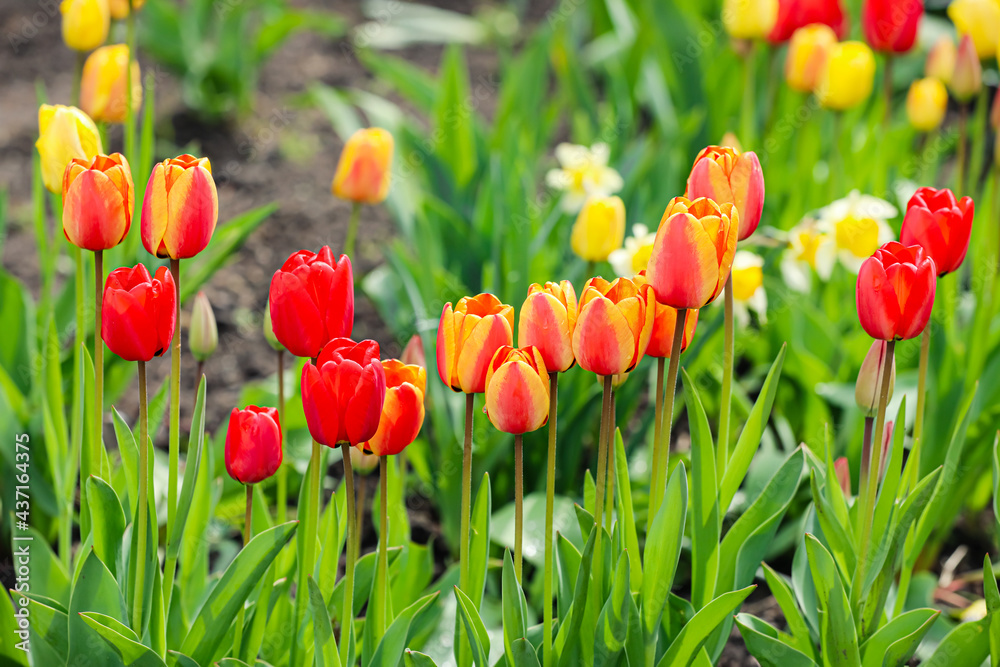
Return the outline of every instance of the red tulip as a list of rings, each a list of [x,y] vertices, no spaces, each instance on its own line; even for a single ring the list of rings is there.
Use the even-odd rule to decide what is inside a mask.
[[[335,261],[329,246],[324,246],[318,254],[303,250],[293,253],[273,276],[269,293],[269,303],[273,332],[278,341],[293,354],[300,357],[315,358],[331,339],[348,337],[352,334],[354,314],[354,288],[352,266],[349,258],[343,254]]]
[[[838,38],[842,39],[846,36],[849,26],[848,16],[844,11],[840,0],[779,0],[778,15],[775,25],[768,37],[769,41],[773,43],[781,43],[789,40],[797,29],[812,24],[825,24],[832,28],[837,34]]]
[[[456,391],[472,394],[485,392],[488,366],[498,348],[512,344],[514,319],[512,307],[502,303],[492,294],[485,293],[472,297],[462,297],[453,309],[450,302],[444,306],[438,328],[436,356],[439,373],[442,382]]]
[[[162,355],[168,348],[173,338],[175,326],[176,293],[174,280],[166,267],[160,267],[152,278],[142,263],[132,268],[124,267],[112,271],[107,278],[103,295],[102,324],[102,338],[114,354],[128,361],[150,361],[153,357]]]
[[[946,188],[939,190],[929,187],[921,187],[910,199],[901,229],[900,242],[904,245],[919,245],[934,260],[939,276],[955,271],[963,263],[969,244],[974,213],[974,201],[967,196],[957,201],[952,191]]]
[[[379,456],[399,454],[415,440],[421,429],[425,417],[424,398],[426,387],[426,372],[423,367],[416,365],[408,365],[398,360],[393,359],[382,362],[386,385],[385,399],[377,431],[369,441],[361,443],[360,447],[364,452]]]
[[[670,358],[677,317],[677,310],[669,306],[654,302],[654,317],[651,336],[645,355],[656,358]],[[694,336],[698,319],[698,309],[687,309],[685,319],[685,329],[682,339],[681,351],[686,350]],[[644,270],[631,279],[640,287],[648,282]]]
[[[141,228],[143,244],[148,252],[162,258],[183,259],[195,256],[207,246],[214,232],[218,217],[218,198],[209,160],[185,154],[162,162],[154,166],[146,188],[142,211]]]
[[[936,267],[933,259],[918,245],[908,247],[896,242],[889,242],[884,245],[862,264],[858,277],[856,291],[857,310],[862,327],[873,338],[888,340],[910,339],[920,335],[928,322],[932,309],[936,285]]]
[[[371,339],[358,343],[346,338],[334,338],[321,350],[316,364],[307,363],[304,368],[301,381],[302,402],[309,430],[315,440],[332,448],[344,442],[354,445],[370,440],[377,432],[386,394],[386,376],[379,358],[379,345]]]
[[[98,154],[92,160],[72,158],[64,173],[62,186],[63,202],[63,216],[62,221],[64,234],[71,243],[86,250],[97,251],[113,248],[123,240],[129,231],[134,203],[134,187],[128,162],[121,154],[115,153],[109,156]]]
[[[655,300],[651,285],[639,285],[626,278],[619,278],[611,283],[598,276],[589,280],[581,293],[578,317],[572,340],[574,354],[581,367],[600,376],[619,375],[633,370],[647,350],[652,332]]]
[[[549,395],[548,374],[541,352],[533,346],[518,348],[503,346],[497,350],[489,366],[486,390],[486,409],[488,417],[495,427],[504,432],[517,435],[536,430],[547,422],[549,410]]]
[[[275,408],[250,405],[244,411],[234,408],[231,413],[226,437],[225,452],[225,463],[228,474],[235,480],[243,484],[254,484],[266,479],[275,473],[282,463],[282,435],[278,412]]]
[[[862,11],[862,25],[866,41],[874,50],[890,53],[904,53],[909,51],[914,45],[920,20],[923,13],[923,0],[865,0]]]
[[[730,147],[708,146],[699,153],[688,179],[686,197],[693,200],[704,197],[721,204],[729,203],[734,205],[739,215],[739,231],[738,240],[743,241],[754,233],[761,219],[765,192],[763,173],[758,159],[754,151],[742,153]]]

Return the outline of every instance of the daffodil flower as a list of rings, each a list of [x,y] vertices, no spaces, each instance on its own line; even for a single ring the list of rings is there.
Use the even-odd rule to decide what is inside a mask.
[[[569,213],[578,212],[589,197],[605,197],[621,190],[624,184],[621,176],[616,170],[608,166],[611,148],[605,143],[596,143],[589,148],[585,146],[566,143],[561,143],[556,147],[555,156],[561,167],[548,171],[546,181],[550,187],[564,192],[561,202],[562,209]]]
[[[649,261],[656,235],[655,231],[650,232],[647,226],[642,224],[635,224],[632,228],[632,236],[625,238],[624,247],[613,251],[607,259],[617,275],[621,277],[631,278],[646,268]]]
[[[740,250],[735,253],[731,272],[734,310],[733,311],[736,322],[742,327],[748,326],[751,320],[750,313],[755,313],[760,324],[766,322],[767,302],[767,296],[763,284],[763,258],[749,251]],[[721,304],[723,300],[719,299],[714,303]]]
[[[862,195],[856,189],[845,198],[835,201],[819,211],[817,229],[821,232],[830,235],[835,241],[838,260],[852,273],[858,273],[861,264],[886,242],[895,240],[895,235],[887,220],[897,216],[897,209],[887,201],[870,195]]]
[[[788,231],[788,247],[783,254],[780,267],[784,281],[790,289],[807,294],[811,288],[813,271],[825,282],[829,280],[837,259],[836,244],[831,236],[818,230],[815,219],[807,218]]]

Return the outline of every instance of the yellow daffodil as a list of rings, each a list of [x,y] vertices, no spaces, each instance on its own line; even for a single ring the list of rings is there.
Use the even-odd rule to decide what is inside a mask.
[[[894,233],[887,221],[897,216],[897,209],[889,202],[870,195],[862,195],[856,189],[846,197],[836,201],[820,210],[817,228],[822,232],[831,236],[836,244],[837,257],[843,266],[853,273],[858,273],[861,264],[873,254],[875,250],[885,243],[895,239]]]
[[[635,224],[632,229],[632,236],[625,238],[624,247],[615,250],[609,255],[608,260],[617,275],[622,277],[631,278],[641,271],[646,269],[652,250],[656,236],[656,231],[650,231],[644,224]]]
[[[621,176],[616,170],[608,166],[610,149],[606,143],[596,143],[589,148],[585,146],[565,143],[556,146],[555,155],[560,167],[549,171],[546,177],[547,184],[551,187],[564,192],[561,202],[563,210],[570,213],[578,212],[589,197],[605,197],[620,191],[624,184]]]

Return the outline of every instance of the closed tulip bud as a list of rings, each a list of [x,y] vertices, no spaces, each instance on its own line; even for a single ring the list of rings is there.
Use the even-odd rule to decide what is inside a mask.
[[[747,40],[764,38],[769,35],[774,27],[778,16],[778,0],[724,0],[722,14],[723,24],[727,33],[733,38]]]
[[[845,496],[851,497],[851,476],[849,462],[846,457],[839,457],[834,463],[835,473],[838,483]]]
[[[885,340],[874,340],[863,362],[856,381],[855,394],[856,404],[866,417],[873,417],[877,413],[880,397],[884,363],[887,350],[887,344]],[[895,360],[893,358],[890,371],[888,401],[893,395],[895,379]]]
[[[793,38],[795,32],[807,26],[820,24],[830,27],[838,37],[842,38],[848,33],[848,17],[842,6],[841,0],[779,0],[778,13],[775,25],[768,37],[772,43],[781,43]]]
[[[42,104],[39,109],[39,137],[36,144],[40,156],[43,181],[46,188],[52,193],[61,193],[67,165],[75,158],[90,160],[102,151],[100,136],[93,120],[77,107]]]
[[[399,454],[416,439],[422,426],[425,414],[424,397],[426,390],[426,371],[422,366],[408,365],[395,359],[382,362],[385,375],[386,390],[383,408],[377,430],[370,440],[359,445],[361,450],[378,456]]]
[[[974,202],[968,195],[958,200],[950,189],[937,190],[930,187],[922,187],[917,190],[909,201],[901,228],[900,241],[905,246],[919,245],[934,262],[939,277],[957,270],[964,260],[969,245],[974,213]]]
[[[341,154],[332,184],[332,192],[337,197],[358,203],[375,204],[385,201],[390,183],[390,173],[394,143],[392,135],[386,130],[379,128],[368,128],[356,131],[347,141]]]
[[[318,442],[332,448],[343,442],[356,446],[371,439],[377,432],[386,395],[386,377],[379,355],[379,345],[371,339],[358,343],[346,338],[335,338],[324,347],[315,364],[307,363],[303,370],[301,382],[302,402],[310,434]]]
[[[176,290],[174,281],[167,267],[159,267],[152,278],[144,265],[140,263],[133,267],[122,267],[111,272],[106,281],[103,294],[102,327],[101,335],[104,342],[112,352],[127,361],[150,361],[153,357],[162,355],[168,348],[173,338],[176,321]]]
[[[590,197],[580,211],[572,229],[571,238],[571,249],[582,259],[592,262],[606,261],[612,251],[620,247],[624,239],[625,227],[625,209],[622,200],[616,196],[607,197]]]
[[[130,11],[138,11],[144,4],[145,0],[109,0],[109,5],[111,18],[115,20],[123,20],[129,15]]]
[[[925,65],[925,76],[939,80],[945,85],[949,85],[954,71],[957,54],[957,47],[951,37],[946,36],[939,39],[929,51]]]
[[[488,368],[486,384],[486,412],[491,422],[500,431],[517,435],[536,430],[547,422],[549,407],[549,390],[547,370],[541,353],[532,346],[517,348],[503,346],[497,350]]]
[[[706,198],[692,200],[677,196],[668,205],[661,220],[645,277],[653,289],[658,303],[676,308],[700,308],[712,302],[721,292],[729,278],[735,253],[740,222],[737,209],[730,203],[719,204]]]
[[[153,167],[146,189],[142,212],[141,227],[143,244],[148,252],[162,258],[181,259],[193,257],[203,250],[212,238],[218,219],[218,197],[208,158],[199,158],[187,154],[161,162]]]
[[[140,108],[142,100],[142,90],[138,61],[132,62],[130,69],[128,45],[119,44],[100,47],[88,56],[82,71],[80,95],[81,106],[94,120],[112,123],[125,123],[128,105],[127,91],[131,90],[131,102],[133,114]],[[130,76],[125,75],[130,71]]]
[[[263,330],[265,339],[272,348],[276,351],[281,351],[286,349],[276,337],[274,332],[270,309],[270,302],[268,302],[265,308],[265,312],[263,318]]]
[[[472,394],[484,392],[489,364],[497,349],[505,345],[512,345],[513,337],[514,316],[512,307],[502,303],[492,294],[485,293],[472,297],[462,297],[453,308],[450,302],[444,306],[438,328],[436,353],[439,375],[443,383],[457,392]]]
[[[761,220],[765,191],[763,174],[758,158],[754,152],[741,153],[731,148],[710,146],[700,151],[687,181],[687,192],[685,196],[689,199],[708,198],[719,204],[732,203],[738,211],[739,223],[738,240],[744,240],[753,234]]]
[[[876,65],[873,53],[869,47],[862,42],[846,41],[836,45],[831,49],[816,89],[816,94],[822,106],[835,110],[845,110],[855,107],[867,99],[872,92]]]
[[[216,350],[218,343],[218,329],[212,306],[203,291],[198,291],[193,304],[192,315],[189,330],[188,344],[193,357],[200,362],[206,361]]]
[[[62,15],[62,34],[65,44],[70,48],[77,51],[89,51],[97,48],[106,42],[110,26],[110,9],[107,0],[61,0],[60,11]]]
[[[283,457],[282,434],[278,412],[275,408],[251,405],[242,410],[235,408],[231,413],[225,441],[225,463],[228,474],[235,480],[243,484],[254,484],[265,480],[271,476],[280,468]]]
[[[404,349],[400,357],[402,363],[409,366],[412,365],[426,369],[427,365],[422,339],[419,334],[414,334],[410,339]]]
[[[529,287],[528,294],[521,308],[518,326],[518,343],[521,348],[532,346],[540,353],[549,372],[564,372],[575,364],[572,341],[577,319],[577,300],[574,288],[568,280],[560,283],[547,282],[544,287],[534,283]]]
[[[618,375],[632,370],[642,358],[648,347],[652,333],[655,299],[650,285],[638,285],[628,278],[619,278],[610,283],[602,278],[596,277],[589,280],[581,293],[578,318],[572,341],[575,357],[582,368],[601,376]]]
[[[329,246],[324,246],[317,254],[304,249],[292,254],[273,276],[269,291],[269,301],[271,321],[276,339],[295,356],[315,358],[331,339],[348,338],[352,334],[354,314],[354,287],[352,267],[349,257],[343,255],[336,261]]]
[[[862,11],[862,25],[866,41],[875,50],[888,53],[904,53],[910,50],[915,42],[919,23],[923,13],[923,0],[865,0]]]
[[[907,96],[906,105],[907,116],[912,127],[920,132],[929,132],[938,128],[942,123],[946,115],[948,99],[948,94],[944,84],[936,78],[925,78],[914,81],[911,85]]]
[[[958,48],[955,67],[950,85],[952,93],[957,100],[964,103],[968,102],[978,94],[982,87],[982,66],[970,36],[966,35],[962,39]]]
[[[837,43],[837,36],[833,29],[824,24],[816,23],[799,28],[791,37],[785,63],[785,80],[791,88],[800,92],[810,93],[815,90],[830,52]]]
[[[113,248],[123,240],[129,231],[134,203],[134,188],[128,162],[121,154],[115,153],[109,156],[98,154],[91,160],[74,158],[64,172],[63,185],[63,232],[69,242],[86,250],[97,251]]]
[[[947,7],[948,16],[954,24],[960,37],[969,36],[980,59],[986,59],[996,56],[1000,39],[1000,3],[995,0],[953,0]]]
[[[654,318],[652,332],[646,355],[656,358],[670,358],[671,351],[677,318],[677,309],[659,303],[655,303]],[[684,333],[682,337],[681,351],[685,351],[693,339],[697,325],[698,309],[688,309],[685,316]],[[647,283],[646,272],[642,271],[632,279],[639,286]]]
[[[937,271],[933,259],[926,254],[920,246],[905,246],[896,242],[889,242],[884,245],[862,264],[858,277],[856,291],[857,310],[862,327],[873,338],[889,341],[913,338],[921,334],[929,319],[935,295]]]

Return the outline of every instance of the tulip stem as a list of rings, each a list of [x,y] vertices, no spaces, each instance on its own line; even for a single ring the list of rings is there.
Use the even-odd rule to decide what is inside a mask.
[[[676,387],[681,351],[686,320],[687,309],[677,309],[676,320],[668,368],[664,406],[662,416],[661,433],[663,438],[662,453],[657,479],[657,486],[654,490],[656,495],[656,501],[655,505],[658,510],[666,486],[669,460],[669,450],[672,432],[672,421]],[[676,323],[683,323],[678,327]]]
[[[377,558],[377,569],[375,583],[375,598],[381,604],[371,622],[375,623],[375,631],[374,636],[380,638],[385,634],[387,615],[387,573],[388,521],[387,515],[388,493],[388,455],[380,455],[379,460],[379,488],[380,492],[379,503],[379,544]]]
[[[716,462],[717,480],[721,483],[729,459],[729,444],[731,413],[732,385],[734,360],[734,303],[732,277],[731,272],[724,289],[724,333],[722,389]],[[678,329],[683,332],[685,323],[678,319],[675,325],[675,333]]]
[[[603,391],[602,414],[599,436],[598,461],[596,487],[594,523],[596,530],[594,553],[597,560],[593,570],[594,580],[594,589],[598,597],[599,606],[603,606],[603,571],[604,567],[602,546],[603,526],[603,511],[607,469],[607,428],[611,410],[612,376],[607,374],[603,379]]]
[[[606,473],[607,480],[605,498],[605,507],[604,511],[607,530],[611,535],[613,526],[612,515],[613,517],[615,480],[616,442],[616,391],[612,388],[610,403],[608,430],[607,466]]]
[[[548,423],[548,448],[546,490],[546,526],[545,531],[543,618],[543,667],[551,667],[553,660],[552,650],[553,600],[553,527],[556,462],[558,387],[558,372],[549,372],[550,401]]]
[[[349,220],[347,233],[344,246],[344,254],[353,259],[359,222],[361,206],[359,202],[354,202]]]
[[[95,337],[94,358],[95,380],[95,396],[94,407],[95,413],[94,436],[91,453],[91,471],[99,473],[102,463],[103,391],[103,352],[104,344],[102,335],[103,321],[103,290],[104,286],[103,251],[98,249],[94,254],[95,258]]]
[[[279,524],[287,522],[287,498],[288,492],[287,465],[283,462],[277,472],[277,518]],[[279,418],[279,427],[284,429],[284,350],[277,350],[277,407]]]
[[[140,439],[139,437],[139,488],[135,515],[132,522],[137,526],[137,550],[135,555],[136,569],[133,591],[132,628],[138,636],[142,638],[142,614],[145,596],[145,578],[147,539],[148,499],[148,451],[146,370],[144,361],[138,361]]]
[[[666,366],[665,357],[657,358],[657,368],[654,419],[654,430],[650,471],[650,481],[648,495],[648,507],[646,529],[648,535],[656,514],[658,497],[655,490],[659,488],[659,477],[660,459],[663,455],[662,448],[662,426],[663,400]]]
[[[862,481],[862,487],[858,493],[864,495],[858,517],[862,524],[862,529],[858,565],[862,568],[867,560],[879,474],[881,466],[882,441],[890,387],[892,379],[892,366],[894,354],[895,341],[891,340],[886,343],[886,351],[881,374],[882,381],[874,434],[871,442],[868,460],[862,460],[862,468],[867,461],[867,473]]]
[[[353,469],[349,450],[351,445],[345,442],[341,445],[344,464],[344,482],[346,486],[347,514],[347,530],[344,584],[344,594],[343,617],[341,624],[340,660],[342,665],[348,665],[353,632],[354,581],[355,563],[358,553],[355,493]],[[311,507],[310,517],[313,530],[308,535],[314,534],[318,517],[319,485],[318,463],[319,459],[319,444],[314,442],[314,458],[317,464],[315,475],[315,510]],[[313,549],[310,549],[310,563],[312,559]],[[315,547],[316,540],[309,540]]]
[[[522,550],[523,528],[523,457],[522,434],[516,434],[514,447],[515,451],[515,531],[514,564],[515,572],[518,582],[522,582]]]
[[[232,655],[238,659],[243,660],[242,649],[242,638],[245,619],[245,605],[241,604],[237,616],[235,623]],[[253,485],[248,483],[245,487],[246,494],[245,519],[243,534],[243,547],[245,548],[251,539],[252,525]]]
[[[911,449],[910,456],[914,458],[911,477],[909,481],[909,488],[913,489],[919,480],[919,473],[924,417],[926,405],[926,385],[929,356],[929,350],[931,334],[931,324],[929,321],[921,336],[921,342],[919,362],[917,404],[913,435],[913,443]]]

